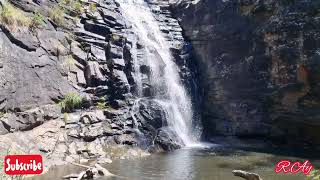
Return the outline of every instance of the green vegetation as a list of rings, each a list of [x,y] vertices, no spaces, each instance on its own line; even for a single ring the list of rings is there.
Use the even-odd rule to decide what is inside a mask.
[[[7,25],[8,27],[13,29],[14,31],[17,27],[21,26],[25,26],[26,27],[30,26],[31,22],[30,18],[25,15],[23,11],[15,7],[8,2],[4,2],[1,8],[0,9],[0,18],[1,22]]]
[[[11,4],[8,2],[4,2],[2,7],[0,9],[0,21],[4,24],[9,28],[14,31],[19,27],[27,27],[32,31],[33,31],[38,28],[44,24],[44,17],[37,11],[35,11],[31,17],[26,15],[23,11],[15,7]]]
[[[30,29],[33,31],[38,28],[42,26],[44,23],[44,17],[37,11],[35,12],[34,13],[31,19]]]
[[[53,7],[53,8],[49,10],[49,18],[53,21],[58,25],[61,26],[65,26],[66,24],[66,22],[64,17],[64,13],[63,9],[60,6],[57,6]]]
[[[68,113],[64,113],[63,118],[63,119],[65,123],[68,122],[69,118],[69,114]]]
[[[64,112],[70,112],[74,111],[74,110],[82,107],[83,102],[83,98],[76,93],[71,92],[73,93],[68,93],[66,96],[59,104]]]
[[[96,106],[97,108],[101,110],[108,109],[110,110],[113,109],[111,106],[106,103],[106,98],[105,97],[101,97],[99,100],[99,101]]]
[[[70,15],[70,16],[77,17],[81,15],[84,11],[83,5],[82,5],[80,0],[60,0],[58,6],[53,7],[50,11],[49,9],[49,15],[50,19],[56,23],[59,26],[65,27],[66,25],[66,21],[64,17],[65,12],[66,13]]]
[[[77,0],[61,0],[60,3],[60,5],[64,8],[65,12],[71,15],[72,16],[78,16],[85,11],[84,10],[84,9],[81,3],[81,1]]]
[[[95,3],[91,3],[89,7],[89,10],[91,13],[95,13],[97,10],[97,4]]]
[[[314,171],[313,169],[307,177],[307,180],[320,180],[320,174],[318,170],[314,169]]]
[[[108,108],[107,107],[106,103],[104,102],[98,102],[97,104],[97,108],[101,110]]]

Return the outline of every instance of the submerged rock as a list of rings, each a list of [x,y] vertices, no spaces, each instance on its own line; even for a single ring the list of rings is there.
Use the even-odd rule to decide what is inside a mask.
[[[235,176],[241,177],[247,180],[262,180],[262,178],[257,174],[253,173],[240,170],[233,170],[232,172],[234,175]]]

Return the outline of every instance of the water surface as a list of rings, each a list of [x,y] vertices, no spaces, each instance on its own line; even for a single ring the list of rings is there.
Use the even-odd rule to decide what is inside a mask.
[[[293,156],[285,156],[266,153],[262,153],[247,151],[228,149],[200,149],[195,148],[191,149],[182,149],[170,153],[156,154],[140,159],[130,160],[116,160],[111,164],[105,166],[109,171],[122,177],[113,178],[114,179],[147,180],[240,180],[242,178],[234,177],[231,170],[239,169],[257,173],[265,180],[301,180],[306,179],[304,174],[291,175],[277,174],[274,171],[274,166],[279,160],[286,159],[294,161],[298,160],[302,162],[305,158],[300,158]],[[60,177],[67,174],[79,172],[84,169],[70,165],[72,166],[67,166],[54,168],[45,175],[38,177],[34,179],[52,179]],[[315,159],[311,159],[312,164],[317,166],[319,164],[319,160]],[[99,178],[103,180],[108,178]],[[289,151],[287,154],[291,154]]]

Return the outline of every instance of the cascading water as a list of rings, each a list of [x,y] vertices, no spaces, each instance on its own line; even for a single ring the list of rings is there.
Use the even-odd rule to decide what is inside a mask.
[[[169,49],[171,45],[164,37],[164,36],[160,30],[158,23],[155,19],[147,3],[142,0],[117,0],[125,16],[132,25],[133,30],[137,33],[137,38],[132,48],[134,49],[134,61],[135,77],[137,84],[137,94],[143,99],[142,90],[143,86],[141,80],[143,75],[140,72],[140,68],[136,46],[137,41],[142,42],[145,50],[143,63],[148,65],[150,68],[150,74],[149,81],[152,88],[152,96],[153,100],[160,104],[166,113],[168,126],[170,128],[176,133],[186,146],[193,146],[197,140],[191,133],[193,114],[191,98],[190,98],[181,82],[178,66],[174,63],[173,58]]]

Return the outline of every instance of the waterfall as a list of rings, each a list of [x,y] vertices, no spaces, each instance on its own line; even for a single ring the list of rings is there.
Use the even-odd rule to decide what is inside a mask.
[[[148,5],[144,0],[117,0],[122,10],[124,15],[132,25],[132,29],[136,32],[137,37],[132,48],[134,49],[134,60],[135,78],[137,82],[137,86],[138,96],[143,96],[141,92],[143,87],[141,80],[143,75],[140,72],[140,64],[147,64],[150,70],[149,82],[152,88],[152,96],[153,100],[160,104],[166,113],[167,119],[168,127],[175,132],[177,136],[181,139],[186,146],[191,146],[195,144],[196,138],[191,134],[193,115],[193,111],[191,99],[181,81],[179,73],[179,68],[175,63],[170,51],[171,44],[165,39],[164,34],[160,31],[160,27]],[[141,42],[144,49],[143,57],[138,57],[136,42]],[[142,58],[144,62],[140,62]]]

